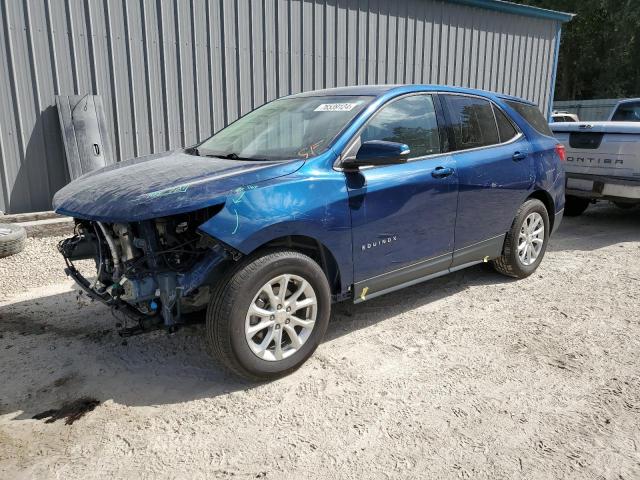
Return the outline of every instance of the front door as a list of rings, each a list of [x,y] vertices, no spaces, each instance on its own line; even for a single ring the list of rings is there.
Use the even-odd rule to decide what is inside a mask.
[[[404,164],[361,169],[357,172],[345,172],[349,195],[352,225],[355,290],[354,295],[356,303],[387,291],[414,283],[430,275],[447,269],[451,263],[457,203],[457,181],[455,160],[446,153],[448,142],[438,127],[438,118],[442,118],[433,96],[425,94],[413,94],[392,101],[381,108],[369,121],[346,155],[354,155],[362,141],[382,140],[408,144],[411,151],[409,161]]]

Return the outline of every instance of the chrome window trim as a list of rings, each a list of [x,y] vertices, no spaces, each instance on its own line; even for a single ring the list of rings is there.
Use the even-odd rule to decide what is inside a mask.
[[[450,155],[461,154],[461,153],[472,152],[487,149],[498,147],[505,146],[520,140],[522,138],[526,138],[522,132],[518,132],[518,135],[509,140],[509,141],[497,144],[493,144],[484,146],[460,150],[455,150],[447,153]]]
[[[333,169],[337,171],[345,171],[340,165],[343,160],[344,155],[351,149],[358,140],[362,131],[368,124],[379,110],[388,105],[396,101],[410,96],[421,95],[446,95],[463,96],[475,98],[487,101],[494,107],[499,109],[506,117],[515,129],[518,134],[505,142],[466,149],[456,150],[434,154],[408,159],[407,163],[418,161],[429,160],[445,156],[449,156],[460,153],[477,151],[501,146],[505,146],[517,142],[522,138],[526,138],[522,131],[509,115],[492,100],[481,95],[459,92],[429,91],[407,93],[391,99],[380,107],[360,128],[349,141],[346,146],[338,156],[333,165]],[[362,167],[358,170],[367,170],[373,168],[384,168],[394,165],[383,165],[379,166],[372,166]],[[499,139],[500,139],[495,113],[492,108]],[[447,108],[443,104],[442,109]]]

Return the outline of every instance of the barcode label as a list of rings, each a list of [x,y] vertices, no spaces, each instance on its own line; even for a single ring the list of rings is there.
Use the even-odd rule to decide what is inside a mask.
[[[322,104],[316,107],[314,111],[323,111],[327,112],[344,111],[350,111],[358,104],[354,103],[334,103],[332,104]]]

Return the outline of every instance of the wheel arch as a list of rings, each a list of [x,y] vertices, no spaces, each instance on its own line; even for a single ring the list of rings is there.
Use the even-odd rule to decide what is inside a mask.
[[[339,295],[342,291],[342,278],[339,264],[334,254],[327,246],[317,239],[306,235],[287,235],[272,239],[259,245],[246,254],[252,254],[263,249],[284,248],[299,252],[312,258],[321,268],[325,274],[329,283],[332,295]]]
[[[539,189],[532,192],[527,198],[527,200],[532,199],[538,199],[544,204],[548,214],[550,225],[550,231],[553,231],[553,229],[555,218],[555,205],[552,197],[547,191]]]

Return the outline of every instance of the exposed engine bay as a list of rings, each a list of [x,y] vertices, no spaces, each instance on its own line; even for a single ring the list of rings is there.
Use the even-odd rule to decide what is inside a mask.
[[[101,301],[123,312],[137,321],[137,325],[120,333],[132,334],[162,325],[170,331],[175,330],[182,322],[182,313],[206,308],[213,281],[237,254],[229,250],[212,238],[199,232],[196,228],[216,213],[214,209],[209,208],[184,214],[131,223],[107,223],[77,219],[74,236],[60,242],[58,248],[67,263],[66,271],[90,297]],[[96,267],[96,280],[90,281],[79,272],[72,262],[87,259],[94,259]]]

